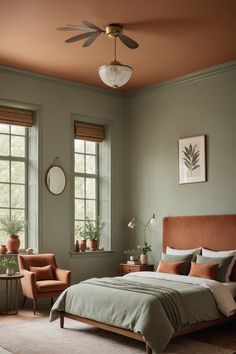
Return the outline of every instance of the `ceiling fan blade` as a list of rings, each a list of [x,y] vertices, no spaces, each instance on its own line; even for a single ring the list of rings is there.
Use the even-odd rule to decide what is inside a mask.
[[[95,32],[85,32],[87,33],[83,33],[72,37],[64,41],[67,43],[71,43],[76,41],[81,40],[85,38],[89,37]]]
[[[87,39],[83,45],[83,47],[87,47],[92,44],[101,33],[100,31],[96,31],[98,32],[93,32],[93,34]]]
[[[139,44],[135,41],[129,37],[125,35],[122,32],[119,36],[120,40],[128,47],[131,49],[135,49],[139,47]]]
[[[59,27],[55,29],[61,31],[77,31],[82,29],[84,30],[88,30],[88,28],[84,26],[85,27],[81,26],[67,25],[63,27]]]
[[[84,25],[89,28],[96,30],[96,31],[105,32],[105,31],[99,28],[99,27],[88,21],[83,21]]]

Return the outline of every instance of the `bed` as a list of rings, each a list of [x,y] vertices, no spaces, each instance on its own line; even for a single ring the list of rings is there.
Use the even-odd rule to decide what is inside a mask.
[[[164,349],[170,338],[205,328],[228,321],[236,319],[236,315],[225,309],[216,306],[216,299],[220,297],[225,285],[213,281],[206,281],[203,286],[195,279],[191,285],[184,279],[189,278],[185,276],[182,283],[178,281],[170,275],[159,275],[154,272],[142,272],[112,279],[104,278],[100,280],[92,279],[71,287],[62,294],[55,303],[51,312],[51,321],[60,316],[60,325],[63,329],[65,317],[77,320],[87,324],[126,336],[146,343],[146,353],[151,354],[153,350],[157,353]],[[236,249],[236,215],[213,215],[209,216],[164,217],[163,222],[163,252],[167,246],[178,249],[191,249],[201,247],[217,251]],[[231,282],[236,282],[236,264],[234,264],[230,278]],[[226,291],[232,309],[235,304],[231,294]],[[178,303],[181,310],[173,308],[172,297]],[[185,313],[186,307],[188,307],[188,322]],[[203,300],[201,306],[193,302]],[[207,285],[213,282],[213,290]],[[160,296],[165,298],[168,300],[159,301]],[[166,314],[173,317],[169,324],[169,318]],[[165,326],[165,330],[157,330]],[[223,308],[226,301],[222,300]],[[136,303],[140,306],[141,310],[137,308]],[[130,303],[124,300],[130,298]],[[215,297],[211,294],[218,292]],[[181,298],[179,301],[179,293],[181,293]],[[98,298],[102,300],[97,304]],[[164,297],[163,292],[168,292]],[[198,307],[200,312],[195,312]],[[208,317],[204,317],[209,311]],[[104,302],[104,309],[101,308]],[[180,306],[184,307],[183,312]],[[167,285],[171,283],[171,288]],[[114,312],[119,314],[114,316]],[[206,306],[207,312],[203,307]],[[76,311],[73,304],[75,303]]]

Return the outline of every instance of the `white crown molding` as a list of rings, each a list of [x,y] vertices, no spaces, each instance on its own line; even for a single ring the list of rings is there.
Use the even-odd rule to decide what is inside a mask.
[[[208,78],[215,76],[228,71],[235,70],[236,68],[236,61],[232,61],[230,62],[224,63],[210,68],[197,71],[187,75],[182,76],[176,79],[164,81],[164,82],[157,84],[155,84],[146,88],[136,90],[124,93],[124,97],[126,98],[130,98],[143,95],[152,93],[159,90],[175,86],[180,86],[199,81]]]
[[[124,95],[123,93],[116,91],[112,90],[114,89],[99,88],[95,86],[80,83],[75,81],[67,80],[60,78],[43,74],[41,74],[34,72],[23,70],[8,66],[4,65],[0,65],[0,73],[21,77],[28,79],[36,80],[54,84],[62,86],[69,88],[80,89],[87,90],[91,92],[95,92],[101,94],[114,96],[119,97],[123,97]]]

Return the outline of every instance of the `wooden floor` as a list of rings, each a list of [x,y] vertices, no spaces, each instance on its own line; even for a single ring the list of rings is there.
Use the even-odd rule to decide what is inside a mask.
[[[184,336],[191,338],[205,342],[211,344],[220,346],[231,349],[236,351],[236,321],[231,321],[233,322],[218,326],[217,326],[197,332],[190,334]],[[30,302],[24,310],[20,309],[17,315],[0,315],[0,325],[7,324],[14,324],[29,320],[45,317],[49,316],[50,308],[49,304],[40,304],[37,309],[36,315],[34,317],[32,309],[32,305]]]

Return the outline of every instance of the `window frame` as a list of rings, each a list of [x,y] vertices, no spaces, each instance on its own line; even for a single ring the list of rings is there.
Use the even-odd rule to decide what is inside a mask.
[[[74,214],[73,212],[74,220],[74,244],[76,240],[75,232],[75,228],[76,222],[80,222],[85,224],[86,216],[87,218],[86,211],[86,201],[89,200],[95,200],[95,221],[98,219],[99,215],[99,161],[99,145],[96,141],[95,143],[95,154],[89,153],[87,153],[86,148],[86,140],[74,138],[74,145],[73,154],[74,158],[73,171],[74,183],[76,177],[80,177],[84,179],[85,182],[87,178],[94,178],[95,180],[95,199],[92,199],[86,198],[86,191],[84,197],[85,198],[76,198],[75,195],[75,182],[74,185]],[[76,219],[75,210],[75,201],[78,200],[83,200],[84,208],[84,219]],[[95,174],[86,173],[86,156],[95,156]],[[83,155],[84,157],[84,172],[76,172],[75,169],[75,156],[78,155]],[[75,149],[75,140],[83,141],[84,145],[84,152],[76,152]],[[86,182],[85,185],[85,190],[86,188]]]
[[[112,180],[113,162],[111,157],[112,155],[112,145],[111,141],[112,131],[112,122],[111,120],[93,116],[71,113],[71,165],[71,171],[72,171],[70,180],[71,182],[71,216],[70,249],[69,253],[72,258],[80,257],[84,258],[92,256],[93,257],[108,256],[114,253],[113,248],[114,241],[113,239],[114,227],[112,218],[113,212],[113,201]],[[75,226],[74,215],[75,212],[74,207],[74,192],[75,188],[74,183],[74,127],[76,122],[78,121],[91,124],[104,126],[106,134],[105,138],[102,143],[99,143],[99,154],[98,158],[100,171],[99,176],[98,190],[99,196],[99,211],[100,221],[106,224],[103,230],[102,241],[105,245],[104,251],[99,251],[95,252],[91,251],[83,252],[75,252],[74,235]],[[106,189],[104,189],[104,181],[106,178]],[[106,162],[106,167],[104,164],[104,159]]]
[[[28,220],[29,210],[28,198],[29,192],[28,174],[29,162],[29,128],[25,126],[21,126],[26,130],[24,135],[13,133],[11,128],[12,126],[16,127],[19,125],[15,124],[0,123],[0,125],[8,125],[10,130],[6,133],[0,133],[0,135],[9,135],[9,156],[0,155],[0,161],[9,161],[9,182],[0,182],[0,184],[5,184],[9,185],[9,192],[8,190],[9,198],[9,207],[1,207],[0,205],[0,210],[9,210],[9,215],[11,219],[13,209],[14,210],[20,210],[24,211],[24,220]],[[12,207],[11,202],[12,200],[11,195],[12,189],[12,185],[24,185],[24,208],[16,208]],[[20,137],[25,136],[25,157],[15,156],[11,155],[12,140],[11,137],[14,136],[18,136]],[[18,183],[12,182],[11,177],[11,162],[24,162],[24,183]],[[29,229],[25,228],[23,236],[24,238],[23,242],[26,249],[28,243],[28,230]]]

